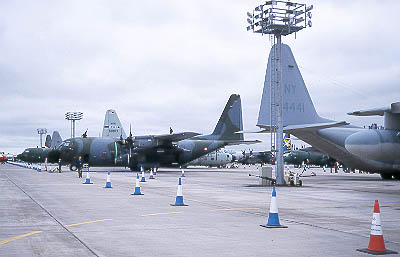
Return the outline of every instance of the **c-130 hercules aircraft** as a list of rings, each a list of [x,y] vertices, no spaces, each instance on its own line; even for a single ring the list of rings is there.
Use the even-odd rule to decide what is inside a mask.
[[[49,160],[53,161],[61,158],[62,162],[70,165],[70,169],[74,169],[79,156],[90,166],[115,166],[128,167],[132,170],[136,170],[141,167],[145,168],[160,167],[178,167],[187,163],[206,154],[228,145],[245,144],[252,144],[260,141],[244,141],[243,134],[235,133],[243,129],[241,102],[240,96],[236,94],[232,94],[229,99],[217,124],[212,134],[206,135],[202,135],[192,132],[187,132],[159,135],[133,136],[131,132],[129,136],[124,140],[122,136],[118,139],[111,137],[93,137],[71,138],[64,141],[56,150],[52,150],[49,154]]]
[[[283,126],[284,132],[292,134],[335,159],[350,168],[380,174],[383,179],[400,178],[400,102],[392,103],[390,107],[384,108],[353,112],[348,114],[360,116],[377,115],[384,115],[384,130],[366,129],[350,125],[344,121],[339,122],[319,117],[317,113],[290,48],[286,45],[282,45],[282,56],[281,61],[282,71]],[[269,132],[270,124],[270,103],[271,53],[270,53],[257,125],[265,132]],[[275,49],[274,45],[271,52]]]

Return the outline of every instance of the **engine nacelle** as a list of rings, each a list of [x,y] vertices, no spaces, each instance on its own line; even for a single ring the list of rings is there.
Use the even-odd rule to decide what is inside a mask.
[[[389,161],[400,160],[400,144],[399,131],[389,130],[383,130],[369,129],[363,131],[357,132],[346,138],[345,143],[345,147],[350,153],[362,158],[374,160],[379,161]]]

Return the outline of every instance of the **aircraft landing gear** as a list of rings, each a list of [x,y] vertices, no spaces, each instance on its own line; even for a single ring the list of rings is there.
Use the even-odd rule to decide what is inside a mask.
[[[69,166],[69,169],[72,171],[76,171],[77,170],[77,166],[72,164]]]

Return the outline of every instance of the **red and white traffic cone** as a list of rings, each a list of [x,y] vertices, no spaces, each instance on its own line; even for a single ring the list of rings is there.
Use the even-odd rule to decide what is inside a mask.
[[[380,213],[379,205],[378,200],[375,200],[374,209],[372,220],[370,236],[370,240],[369,243],[368,248],[364,249],[357,249],[357,251],[363,252],[376,255],[390,254],[394,254],[397,253],[397,252],[386,249],[385,247],[382,228],[381,224]]]
[[[149,179],[154,179],[153,172],[153,168],[150,168],[150,174]]]

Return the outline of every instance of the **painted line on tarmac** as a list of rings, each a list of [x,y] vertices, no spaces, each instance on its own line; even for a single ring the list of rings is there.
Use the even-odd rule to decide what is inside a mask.
[[[175,214],[179,214],[184,212],[167,212],[163,213],[157,213],[149,214],[145,214],[139,215],[143,217],[148,216],[153,216],[162,215]]]
[[[283,209],[312,209],[335,208],[346,208],[363,207],[369,207],[371,208],[375,206],[373,205],[363,205],[357,206],[351,205],[353,206],[305,206],[291,207],[287,208],[281,207]],[[380,207],[400,207],[400,204],[380,204]]]
[[[233,211],[248,210],[260,210],[260,208],[225,208],[223,209],[216,209],[213,211]]]
[[[84,222],[72,224],[66,225],[64,226],[69,227],[81,225],[93,223],[106,221],[110,221],[113,219],[104,219],[102,220],[97,220]]]
[[[0,240],[0,245],[2,245],[18,239],[19,239],[29,236],[43,232],[44,231],[35,231],[33,232],[21,235],[11,238],[1,241]]]
[[[98,256],[100,255],[97,254],[76,235],[73,233],[65,226],[53,215],[43,206],[37,201],[29,194],[24,190],[23,191],[22,187],[17,184],[6,174],[5,175],[9,181],[13,184],[20,190],[28,197],[45,212],[57,223],[66,231],[71,235],[78,241],[95,256],[99,257]]]

